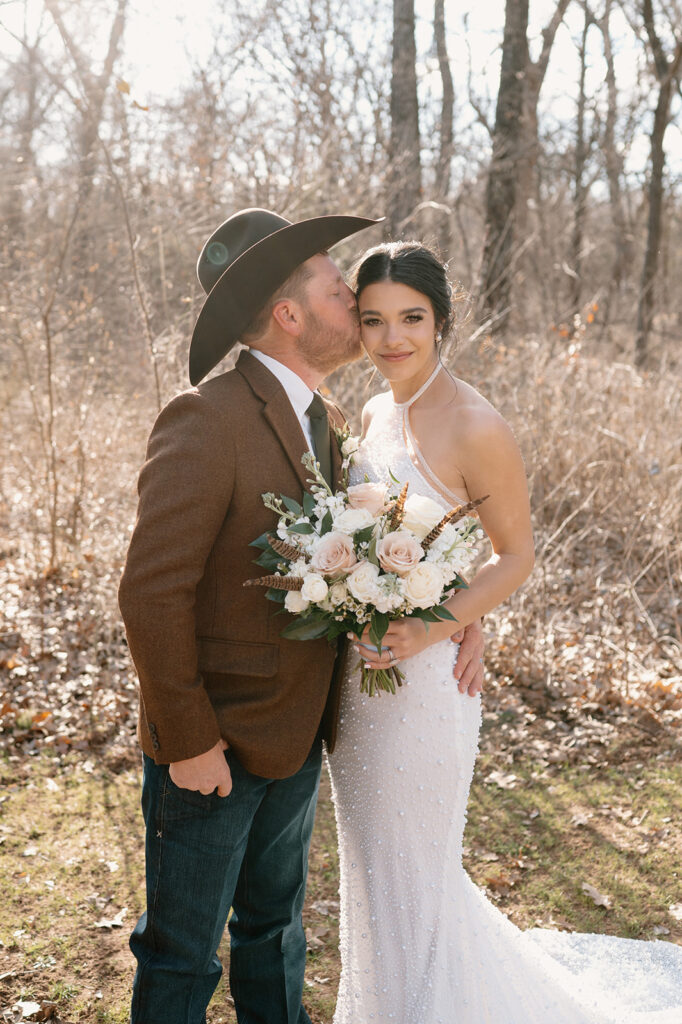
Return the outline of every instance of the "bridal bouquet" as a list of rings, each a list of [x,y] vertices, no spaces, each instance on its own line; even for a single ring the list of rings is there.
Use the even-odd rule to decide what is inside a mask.
[[[265,586],[267,598],[280,603],[297,618],[282,630],[283,637],[304,640],[325,636],[331,641],[348,632],[360,638],[366,625],[378,651],[391,620],[407,616],[419,618],[426,624],[455,618],[442,604],[459,588],[467,587],[462,575],[474,561],[476,541],[483,536],[476,517],[471,514],[484,497],[446,512],[431,498],[411,493],[392,477],[395,486],[369,482],[348,486],[347,466],[353,446],[347,438],[342,451],[346,457],[342,488],[334,494],[325,481],[311,452],[301,459],[310,473],[310,491],[303,494],[302,503],[269,492],[262,496],[265,505],[279,516],[276,534],[264,534],[251,544],[262,551],[256,561],[269,575],[245,581],[245,586]],[[368,670],[362,665],[361,691],[373,695],[382,690],[394,693],[404,678],[398,668]]]

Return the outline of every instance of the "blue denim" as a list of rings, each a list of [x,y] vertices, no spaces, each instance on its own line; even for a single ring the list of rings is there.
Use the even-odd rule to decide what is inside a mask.
[[[146,867],[147,907],[132,934],[129,944],[138,962],[133,991],[130,1024],[205,1024],[207,1006],[223,971],[216,953],[231,909],[230,985],[239,1024],[311,1024],[301,1003],[306,953],[306,942],[301,917],[305,893],[309,844],[313,827],[321,765],[321,742],[318,736],[304,765],[294,776],[281,780],[264,779],[246,771],[229,749],[225,754],[232,773],[233,789],[227,798],[179,789],[169,778],[168,766],[158,765],[145,755],[142,800],[146,829]]]

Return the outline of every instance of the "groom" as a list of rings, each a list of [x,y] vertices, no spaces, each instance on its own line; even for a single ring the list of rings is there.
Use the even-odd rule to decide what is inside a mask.
[[[252,539],[275,525],[260,496],[265,490],[297,496],[307,484],[301,454],[311,448],[332,480],[339,480],[340,454],[330,427],[345,424],[341,412],[315,392],[330,371],[359,357],[361,349],[355,298],[326,252],[333,244],[377,222],[347,215],[319,217],[294,224],[266,210],[251,209],[233,215],[204,244],[196,269],[207,298],[195,326],[190,351],[190,378],[194,388],[176,397],[162,410],[153,429],[139,483],[139,509],[120,589],[120,604],[142,693],[138,735],[144,753],[143,810],[146,826],[146,908],[130,939],[137,963],[130,1024],[201,1024],[222,970],[216,954],[230,910],[230,984],[240,1024],[310,1024],[301,1002],[306,949],[301,917],[324,738],[333,751],[341,670],[325,639],[303,643],[280,638],[282,625],[260,591],[241,586],[253,573]],[[482,643],[477,625],[466,630],[455,672],[471,693],[480,689]],[[238,340],[246,345],[233,370],[198,384]]]

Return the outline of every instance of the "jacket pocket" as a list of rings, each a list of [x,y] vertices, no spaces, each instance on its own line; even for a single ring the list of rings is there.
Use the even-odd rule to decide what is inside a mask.
[[[198,650],[199,670],[203,672],[246,676],[269,677],[276,675],[279,664],[279,647],[274,644],[224,640],[215,638],[202,637],[198,639]]]

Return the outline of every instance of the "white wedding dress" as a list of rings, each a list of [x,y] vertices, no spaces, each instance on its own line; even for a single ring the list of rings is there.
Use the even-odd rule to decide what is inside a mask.
[[[340,943],[342,970],[334,1024],[366,1024],[389,1021],[406,1024],[682,1024],[682,948],[673,944],[539,930],[521,932],[471,882],[461,863],[463,834],[481,719],[480,698],[460,694],[452,673],[457,647],[447,640],[400,664],[406,678],[396,695],[361,696],[358,672],[345,679],[337,744],[329,763],[337,819],[340,859]],[[407,404],[394,404],[390,393],[377,397],[370,428],[353,463],[352,483],[368,479],[389,482],[389,472],[412,490],[441,502],[445,510],[460,502],[454,494],[447,495],[422,460],[409,425],[409,407],[430,384],[433,376]]]

